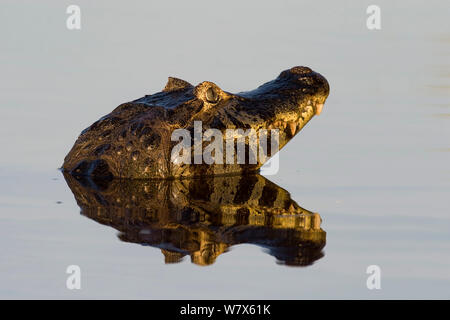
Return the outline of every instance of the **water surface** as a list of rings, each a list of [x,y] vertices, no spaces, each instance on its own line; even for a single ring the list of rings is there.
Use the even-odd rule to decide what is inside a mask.
[[[377,1],[382,11],[382,30],[368,31],[365,23],[368,1],[318,2],[294,1],[162,2],[144,2],[78,1],[82,11],[82,30],[68,31],[65,24],[67,1],[49,2],[3,1],[0,13],[1,54],[0,135],[0,226],[2,237],[0,248],[0,298],[234,298],[300,299],[309,298],[450,298],[450,168],[450,117],[450,33],[447,1],[415,1],[399,2]],[[145,245],[145,241],[125,241],[123,229],[85,215],[58,168],[80,131],[121,103],[162,90],[168,76],[176,76],[195,84],[205,80],[213,81],[226,91],[236,92],[248,90],[276,77],[280,71],[296,65],[306,65],[323,74],[329,80],[331,92],[320,117],[315,118],[281,152],[279,173],[265,178],[290,194],[290,199],[305,211],[321,216],[321,229],[327,234],[319,255],[302,265],[292,266],[261,244],[270,231],[276,241],[284,238],[268,229],[249,241],[248,233],[238,241],[233,236],[211,263],[193,263],[188,245],[177,263],[168,263],[159,246]],[[82,272],[82,290],[67,290],[65,269],[70,265],[79,265]],[[381,290],[367,290],[366,267],[377,264],[382,270]],[[176,218],[163,223],[186,223]],[[185,244],[184,237],[176,236],[179,245]],[[246,230],[249,222],[241,221],[240,226]]]

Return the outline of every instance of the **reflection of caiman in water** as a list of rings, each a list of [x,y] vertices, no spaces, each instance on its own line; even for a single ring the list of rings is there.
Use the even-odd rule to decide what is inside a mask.
[[[112,227],[120,231],[119,237],[122,241],[154,246],[160,248],[165,257],[166,264],[180,262],[184,256],[190,255],[192,262],[199,265],[209,265],[215,262],[217,256],[227,251],[233,245],[248,243],[263,247],[267,253],[274,256],[279,264],[302,266],[309,265],[323,256],[322,250],[325,245],[326,233],[320,228],[321,220],[320,215],[304,209],[291,199],[288,192],[259,175],[223,177],[213,177],[185,180],[95,180],[85,177],[73,177],[65,173],[66,181],[74,194],[82,214],[98,222]]]

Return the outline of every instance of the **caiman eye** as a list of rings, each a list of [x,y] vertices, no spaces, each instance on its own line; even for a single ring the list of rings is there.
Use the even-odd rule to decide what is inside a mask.
[[[206,90],[206,100],[210,103],[214,103],[218,102],[219,98],[219,96],[215,89],[212,87],[211,87]]]

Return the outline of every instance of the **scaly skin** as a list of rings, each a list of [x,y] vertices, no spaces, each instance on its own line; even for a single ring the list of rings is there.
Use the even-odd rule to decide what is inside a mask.
[[[190,256],[193,263],[200,265],[211,265],[219,255],[229,250],[232,246],[243,243],[254,244],[263,247],[265,251],[277,259],[277,263],[294,266],[302,266],[309,265],[324,255],[322,251],[326,241],[326,233],[321,227],[321,217],[317,214],[302,208],[292,199],[287,191],[259,175],[243,175],[227,177],[204,177],[197,179],[161,180],[113,179],[109,180],[78,176],[77,177],[64,173],[66,180],[74,195],[82,214],[98,222],[112,227],[120,231],[119,237],[122,241],[152,246],[161,249],[167,263],[177,263],[185,256]]]
[[[329,85],[324,77],[306,67],[295,67],[284,71],[274,80],[267,83],[252,91],[233,94],[223,91],[216,84],[206,81],[194,86],[180,79],[170,78],[163,91],[121,105],[83,131],[66,157],[62,166],[63,170],[74,175],[86,176],[133,178],[172,178],[232,174],[239,174],[257,171],[264,163],[260,158],[256,164],[238,164],[236,160],[233,164],[193,164],[175,163],[171,161],[171,150],[178,143],[171,141],[172,131],[182,128],[193,132],[194,121],[202,121],[203,131],[211,128],[221,130],[225,139],[225,129],[279,129],[279,150],[304,127],[314,115],[319,113],[329,93]]]

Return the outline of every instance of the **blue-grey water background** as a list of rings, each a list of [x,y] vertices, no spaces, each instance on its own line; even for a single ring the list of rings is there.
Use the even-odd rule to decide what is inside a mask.
[[[450,44],[449,3],[445,1],[230,1],[15,1],[2,1],[0,13],[0,235],[0,298],[193,298],[251,298],[284,299],[325,298],[450,298]],[[181,264],[165,265],[159,249],[118,241],[117,231],[80,215],[78,207],[58,168],[81,130],[120,104],[162,90],[168,76],[176,76],[195,84],[205,80],[213,81],[226,91],[236,92],[248,90],[276,77],[280,71],[296,65],[306,65],[323,74],[330,82],[331,92],[321,116],[314,118],[302,132],[281,151],[279,174],[267,178],[290,192],[293,199],[302,207],[320,213],[327,236],[325,256],[309,267],[295,268],[277,265],[274,258],[255,245],[240,245],[219,256],[213,266],[199,268],[186,259]],[[371,31],[366,28],[366,8],[370,3],[381,6],[382,30]],[[72,3],[81,7],[82,30],[71,31],[66,28],[66,9]],[[78,264],[82,272],[82,290],[66,289],[66,266]],[[374,264],[380,266],[382,273],[381,290],[368,290],[366,268]]]

